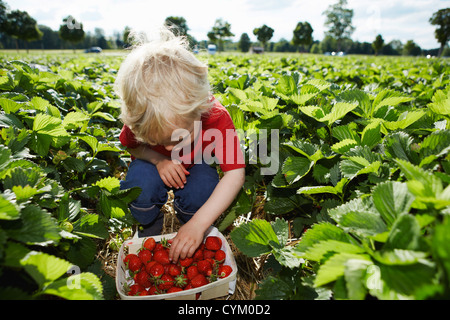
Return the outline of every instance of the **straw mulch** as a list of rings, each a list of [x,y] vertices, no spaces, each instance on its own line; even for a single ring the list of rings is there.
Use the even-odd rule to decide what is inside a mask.
[[[266,257],[251,258],[244,255],[237,249],[231,240],[229,234],[229,230],[222,232],[228,241],[236,261],[238,267],[238,271],[236,281],[236,286],[234,294],[219,298],[217,299],[238,300],[252,300],[256,296],[255,291],[261,281],[264,277],[264,272],[263,267]],[[114,239],[112,234],[111,238],[103,244],[98,253],[98,259],[102,261],[104,271],[110,276],[114,278],[115,276],[118,252],[111,249],[108,243]],[[173,198],[173,194],[169,192],[169,199],[162,209],[165,215],[164,224],[162,234],[167,234],[175,232],[179,229],[180,225],[172,204]],[[264,214],[257,209],[256,212],[252,213],[252,217]]]

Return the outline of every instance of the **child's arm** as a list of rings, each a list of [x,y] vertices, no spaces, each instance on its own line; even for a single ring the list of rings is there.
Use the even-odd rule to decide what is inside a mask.
[[[205,203],[194,215],[189,221],[180,228],[172,243],[169,255],[169,258],[176,263],[180,257],[182,260],[188,256],[192,256],[195,251],[203,240],[204,234],[206,231],[217,219],[232,203],[242,187],[245,181],[245,169],[241,168],[225,172],[224,175],[217,185],[210,197]]]
[[[134,149],[128,148],[128,150],[135,158],[147,161],[155,165],[157,169],[159,174],[165,185],[169,187],[176,188],[183,188],[186,181],[186,177],[189,173],[184,167],[183,165],[176,163],[169,158],[149,148],[144,145],[141,145]]]

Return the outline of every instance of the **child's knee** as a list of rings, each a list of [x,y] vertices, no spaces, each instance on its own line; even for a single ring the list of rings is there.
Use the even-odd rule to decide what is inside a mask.
[[[164,185],[155,166],[148,162],[141,160],[134,160],[131,164],[127,173],[125,180],[121,182],[121,189],[126,189],[135,187],[139,187],[141,189],[141,193],[134,203],[142,205],[146,205],[146,207],[156,204],[165,203],[167,200],[167,190]]]

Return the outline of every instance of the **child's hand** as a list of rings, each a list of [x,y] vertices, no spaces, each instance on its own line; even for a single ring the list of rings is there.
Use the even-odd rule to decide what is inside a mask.
[[[189,221],[181,227],[178,232],[171,245],[169,253],[169,258],[173,263],[177,263],[179,258],[184,259],[187,257],[191,257],[203,241],[204,233],[199,231],[199,228]]]
[[[189,173],[181,163],[177,163],[169,159],[163,159],[156,164],[156,167],[162,180],[166,186],[173,188],[184,188],[184,184],[186,183],[186,175],[189,175]]]

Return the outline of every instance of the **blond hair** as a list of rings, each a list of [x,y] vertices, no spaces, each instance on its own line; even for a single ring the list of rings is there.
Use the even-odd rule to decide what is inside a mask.
[[[122,101],[120,120],[128,126],[139,141],[153,145],[160,144],[162,138],[176,128],[176,123],[186,123],[199,119],[201,115],[210,109],[211,105],[210,89],[207,66],[199,61],[188,49],[188,43],[185,37],[176,36],[166,27],[161,29],[159,40],[147,41],[141,37],[123,62],[118,73],[115,84],[115,89]]]

